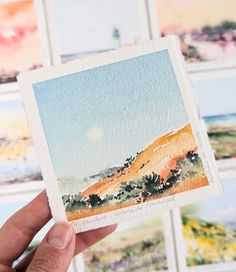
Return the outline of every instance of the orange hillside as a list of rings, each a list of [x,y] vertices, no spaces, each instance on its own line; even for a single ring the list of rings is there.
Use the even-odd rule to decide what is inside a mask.
[[[188,123],[186,126],[179,130],[175,132],[173,131],[157,139],[140,153],[128,168],[116,173],[112,176],[104,179],[94,184],[81,193],[84,195],[96,194],[103,198],[107,194],[111,195],[114,194],[118,191],[120,186],[122,182],[136,180],[142,177],[142,176],[151,174],[153,172],[158,173],[165,180],[171,169],[175,168],[176,164],[176,159],[180,157],[184,157],[188,151],[196,151],[197,149],[194,137],[192,131],[191,127]]]

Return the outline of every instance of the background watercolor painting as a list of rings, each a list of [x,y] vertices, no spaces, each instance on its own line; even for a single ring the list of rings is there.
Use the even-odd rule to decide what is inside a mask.
[[[146,218],[145,220],[131,221],[130,222],[118,225],[118,229],[111,235],[99,243],[93,246],[84,252],[85,268],[85,272],[113,271],[116,272],[122,272],[137,271],[141,272],[152,271],[168,271],[167,262],[167,253],[165,244],[164,227],[163,222],[161,217],[155,217],[151,218]]]
[[[71,0],[66,2],[54,0],[55,22],[60,54],[63,62],[101,52],[110,50],[125,46],[136,44],[148,39],[148,34],[147,19],[145,22],[145,14],[142,0],[96,0],[98,1],[90,0],[83,1]]]
[[[183,233],[186,249],[186,260],[188,266],[195,266],[218,263],[224,263],[236,261],[236,225],[235,221],[236,215],[236,200],[235,196],[236,186],[236,178],[223,181],[223,187],[224,191],[222,196],[213,198],[200,204],[189,206],[182,208],[182,215]]]
[[[10,185],[15,186],[20,183],[40,181],[42,178],[40,168],[37,160],[30,133],[27,124],[22,102],[19,98],[20,97],[13,94],[11,94],[4,96],[0,96],[0,186]]]
[[[158,21],[160,32],[162,36],[170,34],[177,34],[181,40],[182,51],[188,63],[222,60],[228,60],[230,61],[236,58],[236,25],[235,2],[234,0],[207,0],[182,0],[178,1],[172,0],[156,0]]]
[[[225,159],[236,159],[236,90],[236,76],[227,76],[225,77],[214,78],[199,80],[193,82],[194,89],[197,95],[199,102],[200,110],[207,127],[208,133],[210,140],[215,156],[216,160]]]
[[[33,84],[34,92],[53,165],[66,210],[68,219],[73,220],[118,209],[136,204],[208,185],[208,181],[201,161],[179,88],[167,49],[163,51],[104,66],[38,83]]]
[[[215,158],[218,160],[223,159],[232,159],[230,158],[236,159],[236,113],[232,114],[203,117],[206,124],[211,144],[214,151]]]
[[[20,72],[33,69],[41,66],[42,62],[42,58],[40,52],[40,48],[39,37],[37,29],[36,21],[33,2],[32,0],[24,0],[22,1],[16,1],[0,2],[0,83],[6,83],[16,81],[16,77]]]

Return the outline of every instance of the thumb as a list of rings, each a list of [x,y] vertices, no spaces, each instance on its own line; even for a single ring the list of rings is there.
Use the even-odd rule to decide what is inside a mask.
[[[74,253],[75,247],[75,234],[72,228],[69,224],[63,223],[58,223],[53,226],[44,239],[37,249],[33,259],[26,272],[66,272],[70,264]]]

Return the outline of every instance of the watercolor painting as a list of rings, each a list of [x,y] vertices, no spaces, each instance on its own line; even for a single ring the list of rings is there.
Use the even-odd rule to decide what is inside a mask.
[[[63,63],[98,53],[115,49],[120,47],[133,45],[148,40],[148,22],[146,17],[145,19],[145,7],[142,0],[103,0],[95,1],[91,0],[83,1],[70,0],[69,5],[67,2],[55,0],[53,7],[55,15],[55,28],[58,40],[59,53]]]
[[[177,34],[180,38],[182,52],[188,64],[189,63],[193,63],[211,61],[231,61],[236,58],[236,27],[235,0],[210,0],[206,1],[202,0],[182,0],[178,1],[172,0],[156,0],[157,18],[161,36],[165,36],[169,34]]]
[[[158,217],[147,218],[144,220],[132,221],[118,225],[118,229],[113,234],[84,252],[85,266],[85,272],[91,272],[107,271],[122,272],[137,271],[141,272],[150,271],[168,271],[167,254],[164,232],[164,225],[161,217],[157,216]]]
[[[205,117],[203,118],[206,124],[209,137],[211,145],[213,149],[215,157],[217,160],[224,159],[232,159],[230,158],[236,159],[236,113],[232,114],[223,115],[215,116],[211,116]]]
[[[176,194],[208,185],[208,179],[201,160],[179,87],[167,49],[162,51],[71,74],[33,84],[33,90],[52,162],[65,208],[68,220],[71,221],[107,212]]]
[[[38,162],[33,145],[31,135],[27,123],[22,102],[18,95],[12,94],[0,96],[0,186],[6,186],[11,185],[15,188],[17,184],[24,183],[32,183],[38,181],[42,181],[41,171]]]
[[[39,35],[37,29],[33,0],[24,0],[20,1],[0,2],[0,83],[7,83],[16,81],[16,77],[20,72],[34,69],[42,66],[42,57],[40,51]]]
[[[236,159],[236,91],[236,75],[227,76],[221,77],[204,79],[200,80],[200,79],[193,82],[193,86],[199,101],[200,110],[206,125],[211,145],[213,149],[216,160],[229,159]]]
[[[200,266],[210,264],[215,264],[235,262],[236,258],[236,201],[235,197],[236,187],[236,178],[223,181],[223,187],[224,191],[222,196],[209,199],[208,201],[194,205],[185,207],[181,209],[182,221],[182,228],[186,252],[186,258],[187,266],[191,267],[194,266]]]

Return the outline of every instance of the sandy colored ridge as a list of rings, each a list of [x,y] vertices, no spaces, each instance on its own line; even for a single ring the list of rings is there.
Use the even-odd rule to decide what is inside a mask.
[[[161,137],[156,140],[148,146],[140,153],[129,167],[115,174],[111,177],[108,177],[92,185],[83,192],[81,193],[88,196],[92,194],[97,194],[102,198],[108,195],[115,195],[118,191],[122,182],[135,180],[139,179],[145,175],[148,175],[154,172],[160,175],[165,181],[171,169],[175,169],[177,159],[181,157],[185,157],[188,151],[197,151],[197,148],[190,124],[188,124],[176,132],[172,131]],[[147,201],[153,200],[167,196],[198,188],[209,184],[205,173],[200,173],[192,178],[181,182],[166,192],[162,194],[149,197]],[[91,209],[83,209],[75,213],[67,213],[68,220],[73,220],[122,208],[137,204],[137,200],[133,199],[116,205],[108,205]]]
[[[107,194],[112,194],[116,193],[120,186],[122,182],[134,180],[138,179],[145,175],[151,174],[152,172],[159,173],[161,177],[165,179],[169,173],[170,169],[175,168],[176,164],[176,158],[179,158],[181,156],[185,156],[188,151],[197,149],[194,137],[192,133],[191,127],[189,124],[181,129],[175,132],[170,132],[154,141],[154,142],[144,149],[142,153],[137,157],[129,168],[127,168],[111,177],[102,180],[94,184],[87,189],[81,194],[88,195],[96,193],[101,197],[103,197]]]

